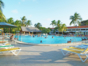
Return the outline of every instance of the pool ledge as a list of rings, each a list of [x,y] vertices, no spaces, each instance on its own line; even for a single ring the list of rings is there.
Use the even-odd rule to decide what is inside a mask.
[[[73,46],[71,45],[75,46],[73,45],[78,45],[82,44],[86,42],[88,42],[88,40],[84,41],[76,42],[71,43],[67,43],[55,44],[36,44],[32,43],[34,44],[30,43],[27,43],[19,41],[16,40],[15,43],[28,45],[41,46]]]

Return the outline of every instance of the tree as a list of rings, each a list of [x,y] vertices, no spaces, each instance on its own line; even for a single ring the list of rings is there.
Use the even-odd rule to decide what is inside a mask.
[[[10,24],[13,24],[14,26],[14,21],[12,17],[9,18],[9,20],[8,18],[6,22]],[[9,28],[9,29],[11,33],[14,29],[15,28]],[[6,32],[8,32],[8,29],[6,29]]]
[[[56,21],[54,20],[50,22],[52,23],[51,24],[49,24],[53,26],[53,29],[56,24]]]
[[[5,17],[1,10],[0,11],[0,22],[6,22],[6,18]]]
[[[61,21],[59,19],[56,23],[56,27],[54,28],[53,33],[54,33],[58,30],[59,31],[61,25]]]
[[[2,0],[0,0],[0,22],[6,22],[6,19],[3,13],[2,12],[2,8],[4,8],[4,4]]]
[[[45,29],[45,27],[40,27],[39,30],[43,31],[41,30]]]
[[[38,29],[43,26],[41,24],[41,23],[38,22],[38,23],[33,26],[37,27]]]
[[[29,24],[30,25],[31,25],[31,21],[29,19],[26,23],[27,28]]]
[[[16,20],[14,23],[14,25],[18,26],[17,27],[16,30],[19,31],[21,30],[21,21],[20,20]]]
[[[41,33],[49,33],[50,31],[51,30],[47,28],[43,28],[41,31],[43,32]]]
[[[4,9],[4,4],[2,0],[0,0],[0,8],[1,12],[3,7]]]
[[[71,25],[72,24],[77,25],[78,24],[79,25],[82,19],[78,13],[75,13],[74,16],[70,16],[71,21],[70,24]]]
[[[22,26],[26,26],[26,17],[24,16],[21,18],[22,22]]]
[[[57,30],[63,33],[63,31],[67,31],[65,30],[67,29],[65,24],[62,24],[60,20],[58,20],[56,24],[56,27],[54,28],[54,32]]]
[[[61,21],[59,19],[56,24],[56,26],[60,27],[59,26],[61,25]]]
[[[65,24],[61,24],[58,30],[62,32],[63,35],[63,31],[67,31],[65,30],[67,29]]]
[[[7,23],[13,24],[14,22],[13,18],[12,17],[8,19],[7,18]]]

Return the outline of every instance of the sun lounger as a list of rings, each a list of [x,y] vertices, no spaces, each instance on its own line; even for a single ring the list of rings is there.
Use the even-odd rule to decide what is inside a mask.
[[[70,48],[65,48],[61,49],[63,55],[65,56],[71,53],[76,54],[78,55],[82,62],[85,62],[88,58],[88,48],[83,48],[85,49],[81,48],[73,47],[68,47]],[[85,60],[84,61],[81,57],[81,55],[86,56]],[[65,54],[65,52],[66,52],[66,53]]]
[[[0,40],[1,41],[9,41],[7,40]]]
[[[18,55],[18,53],[19,53],[21,49],[17,47],[14,47],[14,48],[2,49],[0,49],[0,53],[9,52],[13,53],[14,55]]]
[[[0,43],[5,43],[7,41],[0,41]]]
[[[5,48],[6,49],[14,47],[13,45],[2,45],[4,46],[0,46],[0,48]]]
[[[0,40],[0,43],[4,43],[9,41],[8,40]]]
[[[6,42],[4,43],[0,43],[0,46],[5,45],[12,45],[10,43]]]
[[[81,48],[88,48],[88,45],[87,45],[81,44],[83,45],[78,45],[74,47]]]

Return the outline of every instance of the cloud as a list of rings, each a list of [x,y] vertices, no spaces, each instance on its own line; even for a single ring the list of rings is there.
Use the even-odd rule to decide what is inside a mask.
[[[11,11],[13,12],[11,13],[17,14],[18,12],[18,10],[16,9]]]
[[[29,15],[25,17],[29,18],[28,19],[32,17],[32,15]]]
[[[21,2],[17,3],[20,4],[21,4]]]
[[[51,18],[48,18],[45,20],[50,21],[51,21]]]
[[[29,15],[29,17],[32,17],[32,15]]]

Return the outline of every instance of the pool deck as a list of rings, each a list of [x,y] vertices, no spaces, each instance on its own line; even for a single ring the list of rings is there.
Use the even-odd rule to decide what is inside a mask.
[[[63,56],[60,50],[61,49],[65,47],[68,47],[66,46],[38,46],[23,44],[14,44],[14,42],[11,42],[11,44],[17,47],[20,47],[22,49],[18,56],[15,56],[9,53],[1,55],[0,56],[0,65],[3,66],[88,66],[88,60],[85,62],[84,63],[82,62],[81,61],[77,55]]]

